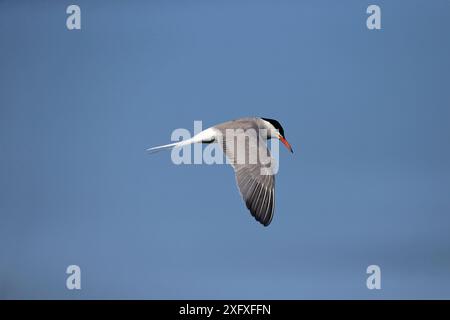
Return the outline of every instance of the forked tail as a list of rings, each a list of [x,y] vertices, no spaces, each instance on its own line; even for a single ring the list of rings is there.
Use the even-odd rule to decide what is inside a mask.
[[[194,136],[194,137],[173,143],[165,145],[158,146],[147,149],[150,153],[154,153],[162,150],[166,150],[171,149],[176,147],[180,147],[188,145],[195,143],[209,143],[214,141],[217,134],[215,129],[214,128],[210,128],[201,132]]]
[[[164,150],[169,150],[175,147],[180,143],[178,142],[174,143],[170,143],[172,144],[163,145],[154,147],[152,147],[146,150],[150,153],[155,153]]]

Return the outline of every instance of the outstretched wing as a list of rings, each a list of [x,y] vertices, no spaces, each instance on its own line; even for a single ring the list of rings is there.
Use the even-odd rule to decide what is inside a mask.
[[[221,145],[225,154],[235,171],[236,181],[244,201],[254,218],[265,226],[267,226],[271,223],[274,212],[275,190],[275,177],[271,165],[274,160],[271,156],[266,144],[266,139],[259,134],[258,128],[256,124],[237,133],[230,134],[229,130],[219,129],[222,133],[222,142],[218,141]]]

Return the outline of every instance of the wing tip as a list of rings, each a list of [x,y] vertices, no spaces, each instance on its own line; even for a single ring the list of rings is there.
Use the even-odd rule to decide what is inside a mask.
[[[265,227],[268,227],[271,223],[274,215],[273,212],[273,210],[266,220],[265,217],[263,217],[256,212],[252,211],[249,207],[249,210],[251,214],[254,218],[257,221]]]

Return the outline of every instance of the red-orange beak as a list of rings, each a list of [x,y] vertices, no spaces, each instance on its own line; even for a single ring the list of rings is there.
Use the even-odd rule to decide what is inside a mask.
[[[290,144],[289,143],[283,136],[279,135],[279,139],[286,147],[292,154],[293,152],[293,150]]]

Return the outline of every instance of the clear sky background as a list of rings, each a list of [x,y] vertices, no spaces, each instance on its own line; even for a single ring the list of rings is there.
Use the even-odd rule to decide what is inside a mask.
[[[82,9],[82,31],[66,30],[66,7],[74,1],[49,1],[0,1],[0,298],[221,298],[290,299],[313,298],[450,298],[450,1],[75,1]],[[277,183],[276,210],[271,226],[264,228],[252,218],[240,199],[231,166],[173,165],[169,153],[147,154],[145,148],[169,142],[173,128],[193,129],[193,120],[202,120],[205,127],[243,116],[262,116],[280,120],[295,151],[293,155],[282,149]],[[372,3],[382,6],[382,31],[369,31],[366,27],[366,7]],[[82,291],[66,290],[66,266],[73,264],[81,266]],[[382,267],[382,290],[366,289],[366,268],[373,263]]]

